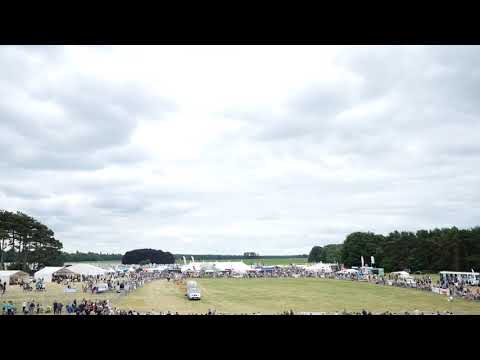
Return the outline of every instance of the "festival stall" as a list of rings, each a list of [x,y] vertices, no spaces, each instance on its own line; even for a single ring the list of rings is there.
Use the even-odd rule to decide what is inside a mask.
[[[8,270],[6,271],[0,271],[0,280],[2,284],[2,286],[5,282],[7,286],[17,284],[23,281],[28,281],[29,277],[29,274],[23,271],[17,270]]]
[[[89,264],[75,264],[70,266],[62,268],[58,270],[51,275],[54,277],[63,277],[68,278],[86,276],[98,276],[106,274],[106,270]]]
[[[336,264],[322,263],[316,263],[309,266],[307,266],[304,268],[305,270],[313,273],[317,273],[321,272],[326,273],[331,273],[333,272],[335,267],[336,267]]]
[[[45,267],[35,273],[34,275],[34,279],[43,281],[44,283],[51,282],[52,282],[52,278],[54,273],[63,268],[61,267]]]

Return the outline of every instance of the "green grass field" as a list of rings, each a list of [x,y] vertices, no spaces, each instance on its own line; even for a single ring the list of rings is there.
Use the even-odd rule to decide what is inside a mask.
[[[384,311],[401,312],[418,310],[427,312],[436,311],[450,311],[460,314],[480,314],[480,303],[459,299],[449,302],[445,296],[423,292],[418,290],[381,286],[372,284],[338,280],[316,279],[311,278],[303,279],[200,279],[198,283],[202,291],[203,298],[199,301],[188,301],[184,295],[183,291],[171,282],[162,280],[151,283],[134,293],[115,302],[119,307],[136,309],[142,311],[176,311],[183,313],[206,312],[209,308],[213,308],[222,313],[252,313],[273,314],[292,309],[297,312],[332,312],[345,310],[350,311],[359,311],[366,309],[375,313]]]
[[[80,283],[73,285],[78,289],[78,293],[63,293],[64,286],[54,283],[46,283],[46,291],[42,292],[38,292],[34,291],[30,292],[24,292],[18,285],[9,286],[5,294],[0,296],[0,303],[11,300],[17,308],[17,311],[21,311],[23,301],[29,301],[33,300],[37,303],[38,302],[45,308],[52,305],[54,301],[62,302],[65,306],[68,302],[72,302],[76,298],[78,302],[84,298],[94,300],[98,299],[100,300],[109,299],[113,301],[124,296],[114,293],[102,294],[94,295],[82,292],[82,287]]]
[[[202,301],[188,301],[184,295],[184,291],[172,282],[161,280],[154,281],[127,295],[112,293],[98,295],[84,294],[79,286],[79,292],[75,294],[64,294],[62,286],[55,284],[47,284],[47,291],[38,293],[34,292],[25,293],[17,286],[9,287],[5,295],[0,295],[0,302],[12,300],[20,310],[23,301],[40,301],[43,306],[51,306],[54,300],[67,304],[75,299],[80,300],[84,297],[91,300],[100,299],[110,299],[114,305],[125,310],[152,311],[177,311],[182,314],[207,312],[210,307],[220,313],[250,313],[273,314],[292,309],[296,312],[311,312],[360,311],[364,309],[377,313],[385,311],[400,312],[419,310],[427,312],[438,311],[451,311],[457,314],[480,314],[480,303],[456,298],[453,302],[448,302],[446,297],[428,292],[349,281],[309,278],[293,279],[289,278],[267,279],[260,279],[199,279],[198,283],[202,291]]]

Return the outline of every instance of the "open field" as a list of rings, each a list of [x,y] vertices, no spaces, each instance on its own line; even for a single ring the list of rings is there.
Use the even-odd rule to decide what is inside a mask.
[[[182,314],[191,313],[206,313],[210,307],[220,313],[250,313],[273,314],[292,309],[296,312],[313,312],[358,311],[364,309],[374,312],[390,311],[399,312],[419,310],[427,312],[436,311],[451,311],[457,314],[480,314],[480,303],[456,298],[453,302],[448,302],[446,297],[428,292],[410,289],[382,286],[359,282],[310,278],[295,279],[287,278],[269,279],[262,278],[258,279],[201,279],[197,281],[202,291],[202,301],[189,301],[185,298],[183,290],[173,283],[165,280],[156,280],[127,295],[113,293],[94,295],[83,293],[79,284],[80,293],[72,294],[64,294],[62,286],[55,284],[47,284],[47,292],[34,292],[25,293],[17,286],[9,287],[5,295],[0,295],[0,302],[12,300],[20,311],[22,302],[26,300],[39,301],[45,308],[56,300],[66,304],[74,299],[110,299],[114,305],[125,310],[134,309],[140,311],[177,311]]]
[[[188,301],[181,290],[171,282],[162,280],[151,283],[115,303],[118,307],[136,309],[142,311],[178,311],[179,313],[204,312],[211,308],[223,313],[248,313],[259,312],[263,314],[277,313],[287,310],[314,312],[357,311],[364,309],[374,312],[390,311],[395,312],[413,311],[417,309],[421,311],[450,311],[460,314],[480,314],[480,303],[455,298],[454,302],[448,302],[446,297],[428,292],[349,281],[320,279],[296,279],[280,278],[278,279],[199,279],[198,283],[202,291],[202,301]]]

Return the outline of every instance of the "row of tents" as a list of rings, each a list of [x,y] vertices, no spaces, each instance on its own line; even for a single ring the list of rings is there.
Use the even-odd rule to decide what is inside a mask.
[[[281,268],[287,267],[290,265],[260,266],[248,265],[241,261],[233,262],[222,261],[216,262],[193,262],[179,266],[179,270],[183,273],[190,272],[203,272],[207,273],[220,272],[229,272],[241,274],[252,272],[266,272]],[[317,263],[310,265],[294,265],[297,267],[312,272],[323,272],[328,273],[336,271],[339,267],[335,264]]]
[[[225,262],[221,261],[215,262],[192,262],[182,265],[171,264],[167,265],[149,265],[142,267],[145,272],[161,272],[167,270],[175,270],[184,273],[194,273],[203,272],[207,273],[228,272],[240,274],[245,274],[251,272],[267,272],[280,268],[289,266],[287,265],[261,266],[248,265],[241,261],[233,262]],[[104,269],[93,265],[82,263],[61,267],[45,267],[35,273],[33,278],[46,282],[51,282],[54,276],[92,276],[105,275],[111,273],[131,272],[136,270],[139,266],[129,266],[119,265],[108,269]],[[322,262],[309,265],[294,265],[297,267],[309,272],[316,273],[329,273],[336,272],[348,274],[359,273],[359,270],[353,269],[343,269],[339,271],[337,264],[320,263]],[[17,270],[11,270],[9,271],[0,271],[0,279],[1,283],[13,284],[28,280],[30,276],[25,272]],[[404,272],[397,272],[401,276],[409,276]]]
[[[61,267],[45,267],[34,273],[34,279],[43,281],[44,282],[51,282],[54,276],[91,276],[104,275],[112,271],[110,270],[106,270],[96,266],[82,263],[83,264],[77,264]],[[0,283],[8,285],[17,284],[23,281],[25,282],[30,279],[30,275],[24,271],[16,270],[8,270],[6,271],[0,271]]]

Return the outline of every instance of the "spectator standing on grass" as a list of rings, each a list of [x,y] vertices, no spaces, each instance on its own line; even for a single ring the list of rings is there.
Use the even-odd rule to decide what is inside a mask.
[[[35,307],[35,304],[33,298],[29,305],[29,314],[32,315],[33,315]]]

